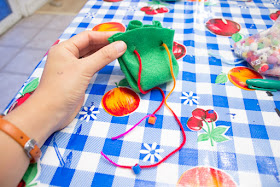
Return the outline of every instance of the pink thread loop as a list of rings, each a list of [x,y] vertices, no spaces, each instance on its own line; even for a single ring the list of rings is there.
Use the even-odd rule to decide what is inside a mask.
[[[155,116],[152,114],[151,115],[147,115],[143,118],[131,128],[127,131],[126,132],[115,137],[112,137],[112,140],[114,140],[126,135],[127,134],[131,131],[137,126],[145,119],[151,116]]]
[[[101,155],[106,159],[112,164],[118,167],[127,168],[132,168],[132,166],[123,166],[118,164],[114,162],[110,159],[101,151]]]

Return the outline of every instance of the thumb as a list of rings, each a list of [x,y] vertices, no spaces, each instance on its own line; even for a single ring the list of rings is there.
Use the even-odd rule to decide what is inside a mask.
[[[122,41],[117,41],[107,45],[91,55],[87,57],[82,59],[85,62],[83,63],[86,67],[85,68],[86,73],[91,75],[92,76],[98,71],[111,62],[123,55],[127,48],[126,43]]]

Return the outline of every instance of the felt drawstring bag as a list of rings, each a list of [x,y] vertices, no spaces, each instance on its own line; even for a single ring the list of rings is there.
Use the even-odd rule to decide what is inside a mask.
[[[129,22],[126,32],[122,33],[118,33],[112,36],[108,39],[110,43],[117,41],[124,41],[127,45],[127,50],[118,60],[122,71],[125,75],[127,81],[133,90],[137,92],[141,92],[140,91],[137,85],[139,70],[139,62],[136,55],[135,56],[134,50],[137,50],[141,57],[142,61],[141,86],[143,90],[148,90],[155,87],[173,80],[170,74],[169,58],[164,47],[161,45],[165,43],[170,51],[172,51],[173,46],[174,30],[163,28],[159,21],[153,21],[153,25],[143,25],[139,20],[134,20]],[[174,74],[176,78],[177,77],[179,70],[178,64],[175,57],[173,53],[171,55]]]

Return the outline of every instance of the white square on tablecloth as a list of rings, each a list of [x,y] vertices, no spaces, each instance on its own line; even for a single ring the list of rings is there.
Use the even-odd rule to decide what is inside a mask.
[[[208,74],[210,74],[210,66],[207,64],[195,64],[196,72]]]
[[[201,83],[197,82],[196,85],[196,93],[197,95],[202,94],[210,94],[211,96],[212,92],[212,84],[210,83]],[[199,102],[199,99],[198,100]]]
[[[141,99],[140,102],[139,106],[136,111],[137,112],[147,114],[148,112],[149,101],[147,100]]]
[[[233,85],[231,84],[233,83],[227,82],[226,85],[226,89],[227,95],[228,97],[239,98],[243,98],[242,92],[241,89]]]
[[[156,182],[163,183],[172,184],[172,185],[176,184],[179,178],[178,173],[178,164],[173,164],[162,162],[157,168],[157,173]]]
[[[70,124],[60,131],[63,132],[71,134],[73,133],[76,125],[78,121],[79,120],[75,118]]]
[[[263,119],[263,120],[265,123],[265,125],[271,126],[275,126],[279,127],[280,126],[280,122],[279,117],[276,112],[277,111],[272,112],[268,112],[262,111],[262,114],[261,112]]]
[[[235,147],[235,151],[237,154],[252,155],[254,156],[255,155],[252,139],[250,138],[237,137],[233,136],[234,143]]]
[[[90,11],[92,9],[90,8],[85,8],[81,9],[82,10],[78,13],[86,13]]]
[[[168,102],[167,100],[167,102],[169,106],[175,113],[178,117],[180,117],[181,111],[181,103],[176,103]],[[167,116],[173,116],[173,115],[170,110],[166,107],[164,107],[164,115]]]
[[[44,164],[58,167],[60,164],[58,157],[55,151],[54,147],[52,147],[48,146],[48,147],[43,157],[42,156],[41,164]],[[61,155],[63,155],[65,151],[66,150],[62,148],[58,148],[59,151]]]
[[[247,187],[251,186],[256,187],[261,187],[262,182],[261,184],[259,173],[258,175],[258,173],[241,172],[239,170],[238,174],[239,172],[239,181],[240,187]]]
[[[99,162],[101,155],[98,153],[99,154],[87,152],[83,152],[82,151],[81,156],[77,165],[77,169],[80,170],[92,172],[95,172],[99,163]]]
[[[269,101],[273,101],[273,97],[266,95],[268,94],[264,91],[255,90],[257,91],[255,91],[257,98],[257,99],[261,101],[262,100]]]
[[[107,136],[108,131],[110,126],[110,123],[106,122],[94,121],[94,122],[91,129],[89,133],[89,136],[101,137],[106,138]]]
[[[135,179],[136,177],[136,176],[132,169],[128,169],[117,167],[115,173],[116,176],[121,176],[123,177]],[[125,165],[132,166],[137,165],[135,164],[139,163],[139,160],[138,159],[134,159],[130,158],[119,157],[117,163],[120,165]]]
[[[270,144],[274,157],[279,158],[280,158],[280,141],[278,140],[270,140],[270,142],[269,140]]]
[[[248,120],[246,111],[245,109],[243,110],[229,108],[229,112],[231,115],[231,121],[237,123],[239,123],[248,124]]]
[[[125,135],[123,140],[125,141],[136,142],[142,143],[143,142],[144,132],[145,131],[145,127],[138,125],[137,127],[127,134]],[[134,125],[134,124],[132,125],[127,125],[126,130],[126,131],[133,127]]]
[[[161,146],[165,146],[178,147],[180,144],[181,132],[178,130],[172,130],[162,129],[161,134],[161,140],[160,144]]]
[[[73,34],[75,32],[77,28],[75,27],[68,27],[64,32],[64,34],[68,33]]]

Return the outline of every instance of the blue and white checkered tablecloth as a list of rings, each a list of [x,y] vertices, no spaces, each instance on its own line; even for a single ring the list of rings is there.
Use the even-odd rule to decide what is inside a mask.
[[[197,2],[181,1],[167,5],[170,11],[164,14],[147,15],[139,9],[146,6],[148,1],[132,0],[126,0],[114,3],[104,2],[100,0],[89,0],[60,37],[60,41],[66,40],[75,35],[85,30],[90,30],[97,24],[111,21],[123,23],[126,27],[130,20],[139,20],[146,24],[150,24],[154,20],[161,21],[164,27],[175,29],[175,41],[184,44],[187,50],[187,55],[178,61],[180,70],[177,80],[176,88],[168,102],[182,122],[186,135],[187,141],[183,148],[159,166],[151,169],[143,169],[139,175],[135,175],[131,170],[115,167],[100,155],[101,150],[118,164],[131,165],[138,163],[144,165],[150,164],[151,158],[146,161],[143,160],[146,155],[138,152],[152,147],[158,150],[164,150],[159,154],[162,158],[179,146],[182,140],[182,136],[178,126],[172,115],[165,106],[156,114],[157,120],[155,125],[151,125],[144,121],[130,133],[124,137],[114,141],[110,138],[126,131],[147,114],[151,114],[160,103],[161,97],[157,91],[153,91],[145,95],[140,94],[141,100],[139,108],[132,114],[122,117],[115,117],[105,112],[101,104],[101,100],[104,94],[115,87],[115,83],[125,78],[116,60],[95,74],[86,92],[86,99],[82,111],[97,111],[87,121],[82,114],[78,114],[72,123],[67,127],[51,136],[42,147],[41,169],[38,179],[40,185],[65,186],[175,186],[183,173],[188,170],[200,166],[210,167],[227,173],[238,186],[280,186],[280,116],[275,112],[275,108],[280,109],[280,92],[275,92],[272,97],[263,91],[246,91],[235,86],[230,82],[223,84],[215,84],[216,77],[222,72],[227,73],[234,66],[225,64],[219,59],[209,56],[209,50],[218,55],[228,59],[235,59],[230,48],[234,41],[229,37],[219,36],[211,33],[205,26],[205,22],[212,18],[223,18],[235,21],[242,26],[240,33],[246,36],[254,34],[271,27],[274,22],[269,18],[270,13],[276,12],[280,6],[280,2],[272,0],[246,2],[225,0],[216,1],[215,5],[205,6],[203,1]],[[202,131],[192,131],[187,126],[187,121],[192,115],[192,111],[197,108],[210,109],[216,110],[219,117],[215,123],[216,127],[225,125],[228,129],[224,135],[230,140],[211,145],[209,141],[198,142],[197,138]],[[45,56],[31,75],[30,79],[41,76],[46,59]],[[159,86],[168,93],[172,87],[172,83]],[[180,98],[187,95],[192,102],[187,102]],[[248,66],[244,63],[235,66]],[[155,163],[159,158],[155,157]],[[20,96],[19,93],[14,100]]]

